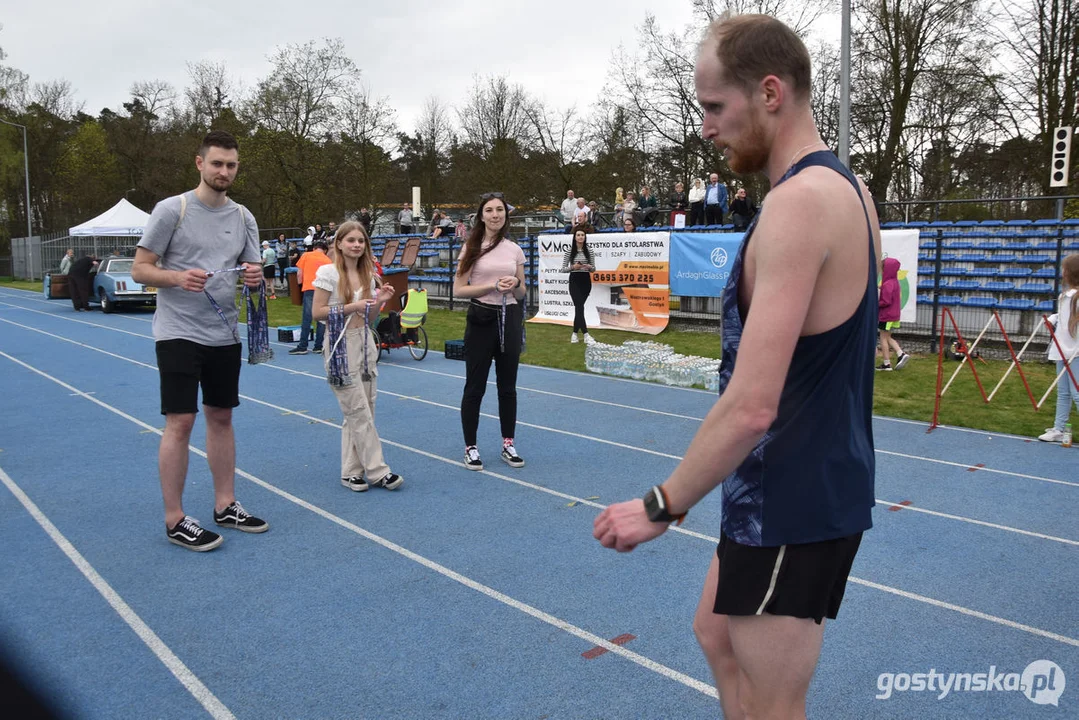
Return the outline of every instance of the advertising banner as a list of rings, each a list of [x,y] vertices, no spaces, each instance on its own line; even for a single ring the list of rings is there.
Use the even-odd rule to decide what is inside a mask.
[[[671,236],[671,277],[670,290],[672,295],[690,297],[720,297],[732,267],[744,233],[708,233],[674,232]]]
[[[588,243],[594,259],[595,271],[591,273],[592,289],[585,303],[585,321],[590,328],[624,330],[654,335],[659,334],[667,325],[669,318],[669,252],[670,232],[636,232],[632,233],[598,233],[589,235]],[[572,241],[571,235],[551,234],[538,237],[539,261],[539,306],[537,314],[529,321],[573,326],[574,308],[569,289],[569,274],[561,272],[564,256]]]

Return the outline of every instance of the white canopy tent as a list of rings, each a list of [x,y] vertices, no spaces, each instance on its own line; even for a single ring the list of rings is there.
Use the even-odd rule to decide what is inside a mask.
[[[149,218],[149,214],[141,210],[129,202],[124,198],[104,213],[79,225],[69,228],[69,234],[73,237],[137,237],[142,235],[147,222]]]

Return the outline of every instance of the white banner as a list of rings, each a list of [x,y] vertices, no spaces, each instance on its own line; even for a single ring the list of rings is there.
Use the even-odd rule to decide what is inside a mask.
[[[882,259],[890,257],[901,261],[898,276],[901,293],[901,309],[900,322],[915,323],[917,319],[916,306],[918,275],[919,230],[890,230],[881,230],[882,250]]]
[[[595,262],[592,290],[585,304],[585,321],[590,328],[618,329],[657,335],[665,328],[669,319],[669,232],[636,232],[632,233],[598,233],[589,235],[588,243]],[[532,321],[572,326],[574,309],[569,290],[569,274],[560,272],[564,256],[572,241],[572,236],[551,234],[539,236],[539,308]]]

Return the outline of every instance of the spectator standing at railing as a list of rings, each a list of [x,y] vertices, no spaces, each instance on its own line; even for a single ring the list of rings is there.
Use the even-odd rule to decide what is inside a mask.
[[[268,299],[276,299],[275,289],[276,285],[277,253],[268,241],[262,241],[261,248],[263,271],[263,276],[269,290]]]
[[[705,198],[705,205],[706,225],[721,225],[728,210],[728,192],[726,186],[719,182],[718,174],[712,172],[709,183],[706,187]]]
[[[638,209],[640,213],[641,223],[645,226],[652,226],[658,211],[658,201],[651,193],[650,186],[642,186],[641,193],[638,203]]]
[[[69,247],[60,262],[60,275],[67,275],[74,261],[74,250]]]
[[[359,222],[364,228],[366,233],[370,238],[373,221],[372,216],[368,208],[362,207],[359,216]],[[335,228],[331,222],[330,236],[335,237]]]
[[[1070,254],[1062,260],[1062,278],[1064,292],[1058,297],[1058,312],[1049,320],[1055,327],[1056,343],[1050,342],[1048,359],[1055,362],[1058,375],[1056,412],[1053,427],[1046,430],[1038,439],[1045,442],[1062,442],[1073,403],[1079,410],[1079,392],[1072,383],[1072,374],[1079,378],[1079,363],[1075,362],[1079,349],[1079,254]],[[1072,372],[1064,372],[1066,365]]]
[[[560,208],[560,213],[568,231],[573,223],[573,215],[577,206],[575,195],[573,190],[568,190],[566,197],[562,202]]]
[[[736,231],[744,231],[757,213],[757,209],[756,205],[748,195],[744,187],[739,187],[736,192],[734,200],[731,205],[732,222]]]
[[[279,285],[278,290],[288,291],[286,270],[289,266],[289,246],[284,233],[279,233],[276,246],[279,281]]]
[[[598,227],[599,219],[599,211],[598,204],[594,200],[588,202],[589,214],[589,223],[594,228]]]
[[[400,232],[402,234],[411,234],[413,231],[413,217],[411,208],[407,203],[403,204],[402,209],[398,214],[398,220]]]
[[[677,215],[685,215],[688,208],[688,198],[684,188],[684,183],[677,182],[673,191],[668,199],[668,203],[670,210],[667,224],[673,227],[675,224],[675,219]]]
[[[572,217],[572,223],[574,227],[581,225],[586,225],[590,224],[590,220],[591,214],[584,198],[576,198],[576,205]]]
[[[635,226],[640,223],[637,214],[637,203],[635,195],[631,190],[625,194],[625,198],[622,204],[622,219],[631,218]]]
[[[703,225],[705,220],[704,202],[705,198],[705,188],[701,178],[695,178],[693,187],[690,189],[688,198],[690,210],[689,219],[689,226],[695,226]]]

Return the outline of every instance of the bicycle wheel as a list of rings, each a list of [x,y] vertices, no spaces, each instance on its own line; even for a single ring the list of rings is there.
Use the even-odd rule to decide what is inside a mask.
[[[372,326],[371,330],[374,342],[376,343],[379,349],[378,353],[376,356],[376,364],[380,362],[384,353],[388,354],[388,349],[385,348],[377,331]]]
[[[423,359],[426,355],[428,351],[428,340],[426,330],[421,326],[417,328],[417,339],[413,342],[408,342],[408,349],[413,358],[418,361]]]

